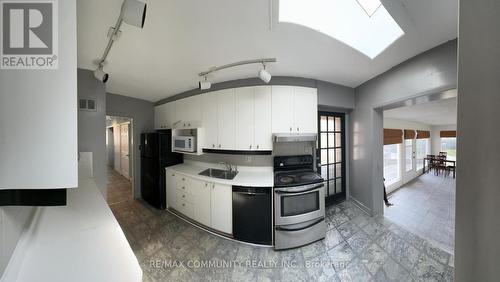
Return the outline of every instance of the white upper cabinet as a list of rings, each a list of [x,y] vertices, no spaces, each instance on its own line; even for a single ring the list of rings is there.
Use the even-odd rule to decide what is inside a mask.
[[[155,107],[154,111],[154,117],[155,129],[171,129],[173,125],[173,124],[176,120],[176,106],[177,102],[172,102],[164,104]]]
[[[292,133],[294,126],[294,113],[293,115],[294,102],[293,98],[294,90],[292,86],[272,86],[272,133]]]
[[[255,120],[254,107],[254,87],[244,87],[235,89],[235,150],[251,150],[256,148],[254,141]]]
[[[267,86],[259,86],[254,88],[254,146],[256,150],[272,150],[272,102],[271,87]]]
[[[201,103],[202,97],[199,95],[186,98],[177,101],[176,110],[176,120],[174,126],[176,128],[192,128],[197,127],[201,125],[202,114],[200,110]]]
[[[301,87],[294,87],[294,107],[293,111],[294,115],[294,128],[295,132],[300,133],[317,133],[317,124],[318,120],[317,105],[318,104],[317,97],[317,89],[313,88]]]
[[[217,97],[217,104],[218,126],[218,142],[217,149],[231,150],[235,150],[235,89],[227,89],[218,92]]]
[[[198,140],[198,142],[203,142],[203,148],[214,149],[218,146],[218,126],[217,103],[217,98],[218,92],[211,92],[200,95],[202,96],[202,125],[204,129],[205,135],[204,140]]]
[[[272,86],[272,133],[317,133],[317,90],[313,88],[288,86]]]

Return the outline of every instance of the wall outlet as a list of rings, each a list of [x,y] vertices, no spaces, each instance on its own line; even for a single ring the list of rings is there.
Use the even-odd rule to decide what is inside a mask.
[[[253,157],[251,156],[246,156],[245,160],[247,163],[251,163],[253,161]]]

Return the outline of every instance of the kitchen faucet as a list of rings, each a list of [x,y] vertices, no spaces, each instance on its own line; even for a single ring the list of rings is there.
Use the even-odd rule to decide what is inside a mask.
[[[233,171],[237,172],[238,171],[237,166],[238,165],[232,165],[231,163],[223,162],[219,162],[220,165],[224,165],[226,168],[227,169],[231,172]]]

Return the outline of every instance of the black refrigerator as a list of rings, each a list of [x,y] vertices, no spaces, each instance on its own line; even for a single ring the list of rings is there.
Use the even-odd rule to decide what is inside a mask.
[[[166,202],[165,167],[172,166],[183,162],[183,158],[182,154],[171,152],[171,144],[172,140],[171,130],[164,130],[160,132],[142,133],[141,138],[140,150],[141,152],[141,197],[152,206],[159,209],[166,209]]]

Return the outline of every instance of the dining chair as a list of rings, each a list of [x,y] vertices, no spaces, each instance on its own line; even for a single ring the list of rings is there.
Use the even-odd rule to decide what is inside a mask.
[[[446,156],[442,155],[438,155],[435,160],[435,175],[439,175],[439,173],[444,172],[442,173],[446,172]]]
[[[432,154],[428,154],[427,157],[428,162],[428,166],[427,173],[428,173],[433,169],[435,169],[435,165],[434,161],[436,157],[436,156]]]

